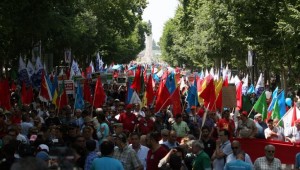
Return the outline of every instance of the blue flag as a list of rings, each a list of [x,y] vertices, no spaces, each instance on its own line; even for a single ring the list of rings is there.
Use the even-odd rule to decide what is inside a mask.
[[[174,72],[171,72],[168,76],[166,80],[166,86],[170,94],[171,94],[175,91],[176,87],[175,80]]]
[[[128,85],[127,88],[127,96],[126,103],[129,104],[132,97],[134,91],[131,87],[132,82],[128,82],[127,85]]]
[[[83,109],[84,107],[84,102],[82,89],[80,83],[77,82],[76,98],[75,101],[75,109]]]
[[[277,88],[273,91],[272,96],[272,100],[268,108],[268,112],[272,111],[274,107],[275,103],[277,99],[278,91],[278,87],[275,87]]]
[[[253,85],[252,83],[248,89],[247,94],[251,94],[255,93],[255,90]]]
[[[286,112],[285,97],[285,93],[283,89],[282,92],[277,96],[279,108],[280,110],[280,116],[283,117]]]

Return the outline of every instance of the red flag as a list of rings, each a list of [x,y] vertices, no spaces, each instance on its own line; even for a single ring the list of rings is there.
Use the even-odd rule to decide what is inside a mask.
[[[23,80],[22,84],[21,95],[21,100],[23,104],[28,104],[27,101],[28,97],[27,96],[27,92],[25,83]]]
[[[16,86],[14,81],[12,81],[10,89],[12,90],[10,91],[15,91],[16,90]]]
[[[88,79],[85,79],[84,84],[83,90],[84,92],[83,91],[84,95],[84,100],[90,102],[88,103],[92,104],[93,100],[91,93],[90,87],[89,84]]]
[[[154,99],[154,97],[153,84],[152,84],[153,82],[151,74],[150,73],[147,83],[146,92],[147,104],[146,102],[147,106],[151,105]]]
[[[216,108],[220,110],[221,112],[223,108],[222,101],[222,89],[221,89],[218,96],[216,100]],[[229,86],[228,85],[228,80],[227,77],[223,83],[222,88],[225,87]]]
[[[45,76],[44,72],[43,70],[41,77],[42,75],[41,86],[39,94],[39,97],[41,101],[45,102],[52,101],[52,98],[50,90]]]
[[[180,87],[177,87],[171,96],[170,99],[172,103],[173,107],[173,115],[175,118],[177,114],[181,114],[182,110],[181,103],[180,91]]]
[[[135,77],[131,86],[132,90],[133,89],[138,93],[140,92],[141,88],[141,66],[138,66],[135,74]]]
[[[6,80],[2,80],[0,83],[0,104],[4,109],[9,110],[10,110],[11,106],[10,103],[10,91],[8,90],[9,88],[9,84],[8,80],[4,79]]]
[[[297,121],[297,107],[296,103],[294,103],[293,110],[292,120],[291,124],[292,128],[295,124],[296,119]]]
[[[241,82],[240,81],[236,87],[236,95],[237,107],[239,110],[242,109],[242,84],[244,83]]]
[[[61,109],[66,106],[68,105],[68,97],[66,93],[64,81],[63,82],[60,87],[58,94],[58,100],[55,101],[57,102],[56,105],[57,105],[59,109]]]
[[[33,92],[32,86],[30,86],[28,90],[27,88],[27,100],[28,104],[31,104],[33,100],[34,95]]]
[[[103,103],[104,104],[106,96],[104,91],[100,77],[98,77],[96,84],[94,95],[93,107],[94,106],[96,108],[102,107]]]
[[[155,112],[157,112],[164,108],[166,108],[171,103],[169,99],[170,95],[170,94],[166,86],[164,81],[162,80],[160,83],[157,94],[157,98],[156,103]]]
[[[210,80],[206,87],[202,92],[200,95],[201,98],[203,98],[205,103],[204,104],[207,108],[209,104],[209,110],[214,110],[215,108],[215,103],[216,99],[215,92],[214,81],[215,80],[211,79]]]

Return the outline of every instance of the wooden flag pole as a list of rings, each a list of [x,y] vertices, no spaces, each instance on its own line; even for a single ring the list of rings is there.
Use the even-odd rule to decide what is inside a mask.
[[[200,132],[199,137],[199,141],[201,139],[202,133],[202,127],[204,126],[207,116],[208,110],[210,103],[208,103],[208,105],[203,116],[202,123],[202,124],[199,128]]]

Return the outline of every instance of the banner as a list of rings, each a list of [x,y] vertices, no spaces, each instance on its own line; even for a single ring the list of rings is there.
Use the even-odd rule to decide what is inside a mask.
[[[280,159],[282,164],[294,164],[295,162],[295,158],[296,154],[300,152],[300,143],[296,144],[285,142],[275,141],[271,141],[263,139],[248,139],[236,138],[233,140],[238,140],[241,144],[241,148],[250,156],[253,163],[259,157],[265,156],[265,152],[264,148],[265,146],[270,144],[274,145],[275,149],[275,157],[279,159]]]
[[[75,93],[74,82],[73,80],[64,80],[65,87],[66,93],[67,94],[72,94],[74,97]],[[62,81],[58,81],[59,86],[64,82]]]

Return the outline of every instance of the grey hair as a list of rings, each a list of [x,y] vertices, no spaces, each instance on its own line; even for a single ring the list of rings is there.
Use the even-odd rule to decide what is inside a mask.
[[[199,148],[204,149],[204,145],[202,141],[196,140],[194,140],[192,144],[192,146],[198,147]]]
[[[195,141],[196,140],[188,140],[190,141],[186,141],[188,142],[186,143],[188,147],[190,147],[191,148],[193,144]]]

